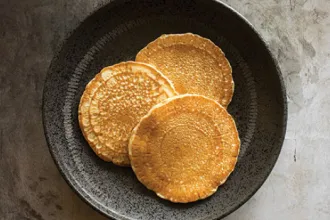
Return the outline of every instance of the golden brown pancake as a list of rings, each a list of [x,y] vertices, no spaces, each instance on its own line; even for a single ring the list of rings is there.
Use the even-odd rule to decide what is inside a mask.
[[[188,93],[204,95],[219,102],[219,103],[225,107],[229,104],[232,98],[234,87],[232,76],[232,69],[222,50],[211,41],[198,35],[187,33],[185,34],[176,34],[162,35],[154,41],[150,43],[137,54],[136,61],[148,63],[154,66],[159,70],[173,82],[176,90],[179,94],[184,94]]]
[[[160,197],[174,202],[183,203],[191,202],[208,197],[216,191],[219,185],[223,184],[234,169],[239,151],[240,147],[240,141],[234,120],[226,110],[215,101],[200,95],[191,95],[187,94],[170,98],[152,108],[147,115],[143,117],[138,125],[134,128],[129,144],[129,156],[131,161],[131,165],[138,179],[142,183],[149,189],[154,191]]]
[[[176,95],[173,85],[158,71],[152,67],[146,64],[135,62],[124,62],[102,69],[87,86],[81,98],[79,109],[79,123],[84,136],[95,153],[101,158],[106,161],[111,161],[115,164],[125,166],[130,164],[127,151],[128,141],[132,130],[143,116],[156,104],[170,97]]]

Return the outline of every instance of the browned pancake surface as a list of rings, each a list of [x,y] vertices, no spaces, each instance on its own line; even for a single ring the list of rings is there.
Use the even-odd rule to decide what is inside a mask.
[[[203,96],[197,95],[181,95],[169,99],[153,107],[151,111],[141,119],[140,123],[133,130],[129,145],[129,154],[132,167],[138,179],[148,188],[156,192],[158,196],[171,201],[183,203],[190,202],[205,198],[213,194],[217,189],[219,185],[223,184],[234,169],[239,151],[240,146],[240,142],[237,130],[233,119],[224,108],[216,102]]]
[[[190,93],[203,95],[215,100],[225,107],[229,104],[232,98],[234,87],[232,76],[232,69],[222,50],[211,41],[198,35],[189,33],[185,34],[175,34],[163,35],[150,43],[137,54],[136,61],[148,63],[154,66],[158,69],[173,82],[176,90],[181,94]]]
[[[176,94],[175,90],[169,81],[162,74],[152,67],[146,64],[135,62],[123,62],[103,69],[87,86],[81,98],[79,109],[79,123],[84,136],[95,153],[101,158],[106,161],[111,161],[117,165],[128,166],[130,163],[127,152],[128,140],[132,130],[143,116],[156,104]]]

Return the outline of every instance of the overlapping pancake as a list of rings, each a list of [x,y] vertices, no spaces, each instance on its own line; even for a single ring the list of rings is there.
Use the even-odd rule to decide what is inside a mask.
[[[232,69],[222,50],[211,41],[198,35],[187,33],[185,34],[176,34],[162,35],[154,41],[150,43],[137,54],[136,61],[148,63],[154,66],[172,81],[177,92],[181,94],[190,93],[203,95],[215,100],[225,107],[229,104],[232,98],[234,87],[234,83],[232,77]]]
[[[129,144],[129,156],[131,161],[131,165],[138,179],[148,188],[156,192],[159,197],[175,202],[184,203],[206,198],[216,192],[219,185],[223,184],[234,169],[239,151],[240,147],[240,141],[234,120],[225,109],[215,101],[200,95],[191,95],[187,94],[170,98],[152,108],[147,115],[143,117],[138,125],[134,128]]]
[[[101,158],[106,161],[111,161],[115,164],[127,167],[130,163],[127,150],[128,142],[132,130],[143,116],[156,104],[170,97],[176,95],[173,85],[158,71],[154,68],[146,64],[128,61],[130,62],[124,62],[102,69],[87,86],[81,98],[79,109],[79,123],[84,136],[95,153]]]

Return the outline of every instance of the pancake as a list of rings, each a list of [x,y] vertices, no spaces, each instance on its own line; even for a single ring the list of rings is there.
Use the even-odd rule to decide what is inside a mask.
[[[200,95],[191,95],[187,94],[170,98],[152,108],[147,115],[143,117],[138,125],[134,128],[129,144],[129,156],[131,161],[131,165],[138,179],[142,183],[149,189],[155,192],[160,197],[164,199],[179,203],[185,203],[203,199],[215,193],[219,185],[223,184],[234,169],[240,149],[240,141],[234,120],[226,110],[215,101]]]
[[[211,41],[198,35],[187,33],[185,34],[176,34],[162,35],[154,41],[150,43],[137,54],[136,61],[148,63],[154,66],[159,70],[173,82],[176,90],[180,94],[185,94],[187,93],[203,95],[215,100],[225,107],[228,106],[232,98],[234,89],[234,83],[232,77],[232,69],[222,50]]]
[[[128,156],[127,148],[130,135],[132,130],[143,116],[156,104],[170,97],[176,95],[173,85],[158,71],[154,68],[146,64],[135,62],[124,62],[102,69],[87,86],[81,98],[78,114],[80,127],[85,138],[95,153],[101,158],[106,161],[111,161],[115,164],[123,166],[129,166],[130,162]]]

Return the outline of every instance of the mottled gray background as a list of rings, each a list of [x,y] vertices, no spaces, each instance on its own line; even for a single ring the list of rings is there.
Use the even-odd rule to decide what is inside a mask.
[[[41,103],[43,84],[50,61],[58,47],[68,34],[89,14],[106,3],[106,0],[31,0],[27,1],[13,0],[0,0],[0,7],[0,134],[0,220],[20,220],[87,219],[100,220],[105,218],[81,201],[65,182],[56,168],[48,150],[43,133],[41,114]],[[330,220],[330,0],[227,0],[226,2],[245,16],[258,30],[270,46],[282,69],[288,93],[289,115],[287,134],[282,152],[272,173],[260,190],[241,208],[226,218],[226,220],[271,220],[284,219],[303,220],[307,219]]]

